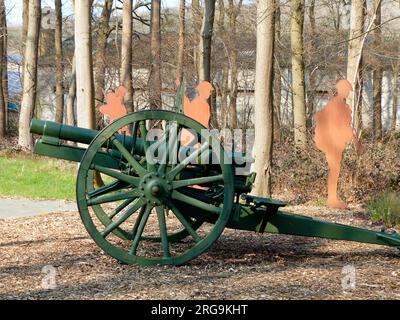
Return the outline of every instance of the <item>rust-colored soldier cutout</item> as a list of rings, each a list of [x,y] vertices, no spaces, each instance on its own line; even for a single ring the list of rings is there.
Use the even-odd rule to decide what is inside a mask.
[[[104,105],[99,108],[100,112],[105,115],[109,118],[110,123],[119,118],[128,114],[125,106],[123,103],[124,97],[127,91],[126,87],[121,86],[114,92],[108,93],[106,96],[106,100],[107,104]],[[124,131],[129,134],[128,128],[122,128],[117,132],[121,133]]]
[[[198,96],[191,101],[189,99],[186,95],[184,99],[183,111],[185,115],[197,121],[207,128],[209,128],[210,119],[211,115],[210,107],[208,103],[208,100],[211,94],[214,89],[210,83],[206,81],[202,81],[197,87]],[[192,134],[187,130],[183,128],[181,136],[181,145],[188,145],[194,138]],[[180,81],[176,79],[176,85],[179,86],[180,85]]]
[[[327,206],[334,208],[348,208],[345,203],[338,199],[337,193],[338,179],[339,178],[342,155],[347,143],[353,141],[356,148],[357,154],[361,155],[364,151],[364,147],[359,142],[353,131],[351,124],[352,120],[350,107],[345,103],[345,99],[353,89],[349,81],[345,80],[340,80],[336,85],[337,94],[331,98],[327,105],[320,111],[316,112],[315,117],[316,124],[315,131],[315,142],[318,149],[325,153],[326,159],[328,163],[329,171],[327,183],[328,187],[328,193]]]

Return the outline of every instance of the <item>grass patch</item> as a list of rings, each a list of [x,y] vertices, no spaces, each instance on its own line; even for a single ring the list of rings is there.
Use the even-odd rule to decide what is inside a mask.
[[[41,157],[18,152],[0,153],[0,196],[21,197],[35,199],[58,199],[75,200],[75,186],[77,165],[73,163],[61,160],[45,157]]]
[[[374,199],[370,201],[369,208],[370,213],[371,217],[374,221],[382,221],[388,227],[393,227],[400,224],[400,195],[392,192],[386,192],[381,196]]]

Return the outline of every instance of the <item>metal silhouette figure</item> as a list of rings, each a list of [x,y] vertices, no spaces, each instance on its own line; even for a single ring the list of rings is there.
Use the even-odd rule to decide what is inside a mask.
[[[125,94],[126,94],[127,90],[125,87],[121,86],[114,92],[108,93],[106,96],[106,102],[108,103],[100,107],[99,110],[101,113],[109,118],[110,123],[119,118],[123,116],[127,115],[127,109],[123,103]],[[117,132],[121,133],[124,131],[129,134],[128,128],[122,128]]]
[[[211,113],[210,104],[209,106],[208,100],[212,93],[213,87],[210,83],[206,81],[202,81],[197,87],[198,96],[191,101],[189,99],[185,94],[184,98],[183,109],[183,113],[187,116],[201,123],[204,127],[209,128]],[[188,145],[192,142],[194,138],[192,134],[187,130],[183,128],[181,136],[181,145]],[[176,79],[176,85],[179,86],[180,85],[180,81]]]
[[[328,193],[327,205],[332,208],[347,209],[347,204],[340,200],[337,195],[337,189],[342,157],[342,155],[347,143],[354,142],[358,156],[364,152],[364,146],[358,140],[351,125],[352,119],[350,106],[345,103],[345,99],[353,89],[349,81],[345,80],[340,80],[336,85],[337,94],[331,98],[325,107],[321,110],[315,113],[314,118],[316,123],[314,140],[317,148],[324,152],[329,168],[329,172],[327,181]]]

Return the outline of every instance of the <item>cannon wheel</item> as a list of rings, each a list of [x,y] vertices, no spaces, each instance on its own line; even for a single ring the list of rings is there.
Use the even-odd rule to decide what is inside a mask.
[[[122,262],[130,264],[153,265],[177,265],[182,264],[198,256],[210,247],[221,235],[231,214],[234,195],[232,169],[230,165],[223,163],[224,151],[218,140],[201,130],[205,129],[201,124],[183,115],[165,111],[152,111],[148,110],[130,114],[117,120],[99,132],[86,151],[82,159],[77,178],[77,201],[81,218],[87,230],[96,243],[107,253]],[[168,162],[171,156],[168,152],[161,153],[161,163],[154,163],[150,150],[152,146],[147,139],[147,127],[153,123],[164,124],[165,129],[162,136],[158,141],[164,141],[168,147],[179,145],[179,133],[184,128],[193,130],[200,136],[207,135],[196,148],[192,149],[189,155],[177,164]],[[180,174],[192,165],[194,161],[211,152],[220,160],[218,174],[204,177],[190,178],[180,178]],[[196,186],[224,186],[224,196],[217,202],[210,203],[185,195],[182,189]],[[98,151],[106,151],[111,155],[118,151],[120,164],[120,169],[110,169],[93,163],[94,157]],[[142,157],[134,148],[129,148],[118,133],[123,128],[131,128],[131,141],[137,139],[135,134],[139,131],[144,152]],[[95,189],[90,179],[93,169],[112,179],[105,186]],[[167,212],[173,215],[182,227],[178,232],[167,223]],[[104,204],[115,204],[111,211],[102,210],[100,218],[95,208]],[[212,225],[200,230],[203,220],[210,216],[214,217]],[[188,235],[188,240],[180,247],[174,247],[175,242]],[[190,211],[203,212],[205,217],[191,218]],[[154,233],[154,226],[151,222],[158,221],[156,234],[146,235],[147,227]],[[157,250],[149,243],[155,243],[159,249]]]
[[[93,205],[92,208],[96,216],[102,224],[106,227],[114,221],[110,217],[100,203],[97,205]],[[181,230],[168,233],[168,241],[173,243],[178,242],[184,239],[190,235],[184,226]],[[118,237],[123,240],[133,240],[133,235],[123,229],[117,227],[111,232]],[[94,170],[89,170],[87,178],[87,192],[92,195],[96,190],[94,183]],[[190,220],[190,224],[193,229],[196,230],[203,224],[203,220],[199,219]],[[154,236],[156,237],[141,237],[147,240],[157,242],[161,242],[161,237]]]

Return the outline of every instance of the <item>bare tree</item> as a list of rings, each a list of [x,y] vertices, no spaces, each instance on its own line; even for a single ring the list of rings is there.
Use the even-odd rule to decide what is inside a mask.
[[[76,122],[75,110],[76,92],[76,67],[75,56],[74,56],[72,61],[72,65],[70,78],[69,85],[69,90],[68,97],[66,103],[66,117],[67,115],[66,123],[71,126],[75,126]]]
[[[151,67],[149,81],[149,102],[150,108],[161,109],[162,105],[161,94],[162,87],[161,86],[161,35],[161,9],[160,0],[152,0],[151,3]]]
[[[228,116],[229,115],[228,108],[228,100],[229,70],[229,66],[227,54],[227,50],[222,50],[219,56],[222,62],[221,70],[221,74],[222,78],[220,84],[219,92],[220,96],[220,106],[221,128],[224,129],[228,126]],[[223,45],[225,48],[226,39],[228,35],[225,26],[225,7],[224,0],[218,0],[218,15],[217,24],[218,30],[217,34],[222,38]]]
[[[199,69],[198,71],[200,55],[199,50],[199,46],[201,35],[200,31],[201,29],[202,14],[201,10],[200,1],[198,0],[192,0],[191,3],[191,15],[193,26],[193,33],[195,38],[195,42],[193,52],[193,60],[197,77],[199,78]]]
[[[0,88],[0,138],[6,136],[7,126],[6,118],[7,110],[7,101],[6,94],[4,91],[4,84],[3,77],[4,73],[7,73],[7,62],[6,35],[7,31],[5,22],[6,18],[4,0],[0,0],[0,67],[1,65],[0,79],[1,83]]]
[[[373,124],[374,138],[378,140],[382,139],[382,109],[381,105],[382,101],[382,64],[379,58],[380,57],[376,57],[377,61],[373,71]],[[380,27],[381,21],[381,0],[374,0],[374,8],[376,15],[374,22],[374,28],[375,28],[373,32],[374,36],[374,48],[379,49],[382,45],[382,32]]]
[[[178,50],[178,57],[177,74],[176,76],[179,81],[182,82],[183,78],[184,53],[185,46],[185,0],[180,0],[179,13],[179,29]]]
[[[275,19],[275,48],[274,53],[275,59],[274,70],[275,70],[274,83],[274,138],[278,141],[282,140],[281,139],[281,96],[282,86],[280,64],[279,66],[280,61],[279,57],[277,53],[278,49],[277,49],[279,44],[281,40],[281,13],[279,0],[276,0]]]
[[[106,63],[107,65],[106,56],[107,42],[110,31],[109,23],[112,10],[113,0],[105,0],[103,6],[100,20],[97,32],[97,49],[95,54],[94,69],[95,74],[94,77],[95,97],[95,101],[96,123],[99,128],[101,121],[102,117],[99,111],[99,107],[103,104],[104,98],[105,75],[106,71]]]
[[[95,128],[94,96],[93,73],[92,52],[91,29],[91,11],[92,0],[80,0],[75,2],[75,54],[76,64],[77,108],[77,126],[85,128]]]
[[[351,5],[350,30],[348,48],[347,70],[346,77],[351,83],[353,88],[353,92],[348,99],[348,104],[352,107],[353,113],[353,127],[357,136],[360,132],[361,128],[361,75],[362,53],[364,39],[362,35],[364,31],[365,9],[366,5],[365,0],[353,0]]]
[[[132,7],[132,0],[124,0],[123,3],[122,31],[121,63],[121,82],[127,90],[127,92],[124,99],[124,103],[126,107],[128,112],[133,112],[133,96],[132,73],[132,38],[133,30]]]
[[[232,129],[237,128],[238,124],[237,109],[238,83],[238,51],[236,47],[237,31],[237,18],[240,12],[242,4],[242,0],[239,0],[235,6],[234,0],[228,0],[228,30],[229,34],[228,41],[229,63],[230,67],[230,97],[229,102],[230,120],[230,126]]]
[[[392,68],[393,72],[392,93],[392,113],[391,126],[391,130],[392,132],[396,131],[396,125],[398,114],[397,116],[398,100],[398,77],[400,69],[400,63],[396,63]]]
[[[29,0],[29,15],[24,58],[24,74],[23,91],[19,122],[19,133],[18,144],[23,148],[31,150],[33,144],[32,137],[30,133],[30,124],[33,114],[36,102],[37,88],[37,74],[38,52],[39,36],[40,32],[41,10],[41,0]]]
[[[307,141],[306,122],[305,92],[304,75],[304,57],[303,34],[304,12],[304,0],[291,0],[291,38],[292,60],[293,92],[293,102],[294,124],[294,140],[296,145],[300,147],[305,147]]]
[[[257,0],[257,39],[256,62],[255,97],[255,138],[254,149],[256,179],[253,189],[254,194],[260,196],[271,196],[271,191],[272,159],[273,137],[273,84],[274,62],[274,41],[275,33],[274,26],[275,18],[274,20],[275,1],[265,0]]]
[[[200,55],[199,62],[199,81],[206,81],[210,82],[211,78],[211,50],[213,29],[215,12],[215,0],[205,0],[204,3],[205,5],[203,18],[201,32],[201,36],[199,46],[199,51]]]
[[[21,74],[22,74],[21,79],[21,86],[23,86],[24,66],[24,57],[26,40],[28,27],[29,4],[29,0],[27,1],[23,1],[22,21],[23,21],[22,26],[22,32],[21,36],[22,42],[21,52],[22,60],[21,65],[22,63]]]
[[[61,0],[55,0],[55,53],[56,75],[56,106],[55,121],[61,123],[63,122],[64,108],[64,101],[63,78],[63,60],[62,37],[62,5]]]

